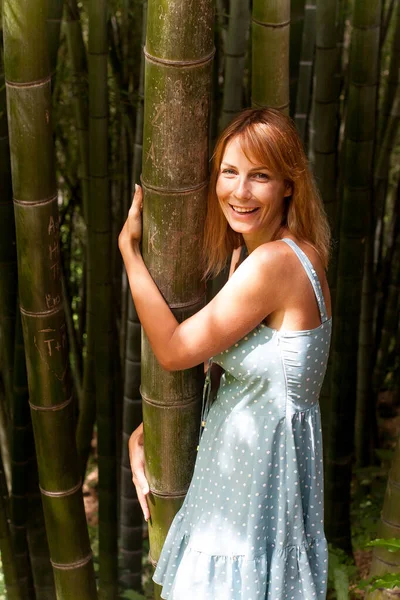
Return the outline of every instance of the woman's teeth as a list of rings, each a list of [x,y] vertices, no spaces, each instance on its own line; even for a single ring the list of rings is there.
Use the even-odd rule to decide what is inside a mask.
[[[256,208],[248,208],[236,207],[231,205],[231,207],[235,212],[243,214],[244,213],[249,213],[253,212],[258,209]]]

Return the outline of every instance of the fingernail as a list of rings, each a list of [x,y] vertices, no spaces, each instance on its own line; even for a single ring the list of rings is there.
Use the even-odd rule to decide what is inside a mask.
[[[136,183],[135,184],[135,192],[136,192],[138,187]]]
[[[149,488],[145,486],[145,487],[142,488],[142,490],[143,494],[147,494],[149,490]]]
[[[147,516],[144,517],[146,522],[148,522],[148,521],[150,517],[149,516],[145,517]]]

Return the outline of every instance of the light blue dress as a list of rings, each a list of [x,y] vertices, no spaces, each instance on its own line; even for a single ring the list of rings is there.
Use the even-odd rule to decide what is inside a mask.
[[[327,579],[327,546],[323,526],[323,473],[320,413],[318,399],[327,364],[331,333],[331,321],[328,317],[319,280],[311,263],[305,254],[291,239],[283,239],[296,253],[312,284],[320,310],[321,324],[315,329],[299,331],[278,331],[261,324],[237,343],[211,360],[225,369],[217,396],[208,413],[198,452],[193,478],[186,497],[169,530],[153,579],[162,586],[162,598],[172,600],[306,600],[325,599]]]

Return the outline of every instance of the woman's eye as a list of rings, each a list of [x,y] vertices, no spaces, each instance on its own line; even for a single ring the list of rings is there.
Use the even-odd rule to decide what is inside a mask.
[[[259,172],[261,173],[256,173],[254,174],[255,178],[263,180],[267,180],[269,179],[269,175],[265,173]]]
[[[235,171],[233,169],[230,169],[226,168],[222,170],[223,175],[224,174],[229,174],[227,175],[232,174],[230,175],[235,174]]]

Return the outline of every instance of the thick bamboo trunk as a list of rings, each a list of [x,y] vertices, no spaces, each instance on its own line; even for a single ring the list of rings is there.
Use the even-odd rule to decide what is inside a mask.
[[[74,416],[68,367],[68,356],[61,296],[59,246],[59,221],[53,157],[53,135],[51,123],[51,97],[46,26],[47,2],[39,0],[33,4],[27,0],[17,4],[4,0],[4,15],[5,65],[14,203],[16,225],[20,303],[26,353],[31,412],[38,460],[39,480],[56,588],[59,600],[74,597],[91,600],[97,597],[92,558],[87,531],[75,445]]]
[[[11,170],[9,147],[4,72],[0,72],[0,222],[3,226],[0,242],[0,329],[4,380],[6,395],[4,402],[4,411],[8,416],[8,427],[10,487],[10,528],[20,591],[24,600],[30,600],[35,598],[27,540],[27,513],[28,473],[35,459],[27,389],[25,359],[20,315],[16,315],[17,301],[17,261],[15,231],[14,210],[12,197]],[[42,577],[38,573],[35,582],[37,591],[47,588],[55,589],[49,559],[47,541],[44,533],[44,551],[47,559],[45,568],[41,569]],[[0,65],[3,66],[3,40],[0,39]],[[49,597],[54,598],[54,591]]]
[[[220,122],[220,129],[224,129],[234,116],[243,108],[244,92],[244,76],[245,60],[248,44],[248,40],[250,16],[250,8],[248,0],[231,0],[225,52],[225,65],[222,116]]]
[[[327,443],[326,496],[326,527],[329,541],[347,550],[351,550],[349,512],[351,475],[354,449],[354,421],[357,371],[357,357],[365,242],[371,210],[372,180],[371,176],[375,133],[375,123],[381,8],[381,2],[366,3],[362,0],[356,0],[353,9],[353,34],[349,66],[349,91],[345,137],[344,186],[340,225],[340,238],[336,300],[335,305],[335,325],[332,348],[333,354],[330,425]]]
[[[288,113],[289,109],[289,43],[290,21],[290,0],[254,0],[252,18],[252,105],[256,107],[272,107]]]
[[[179,0],[172,0],[166,4],[161,0],[150,0],[148,6],[145,84],[145,106],[143,152],[144,221],[143,255],[153,277],[177,318],[182,320],[201,308],[206,298],[200,263],[197,259],[201,243],[205,212],[208,177],[208,139],[211,72],[213,53],[213,2],[209,0],[183,3]],[[201,367],[181,372],[169,373],[163,371],[152,354],[147,339],[142,337],[142,397],[147,474],[151,491],[149,498],[151,512],[150,531],[150,554],[153,562],[157,561],[171,520],[182,502],[190,481],[195,458],[198,435],[202,372]]]

